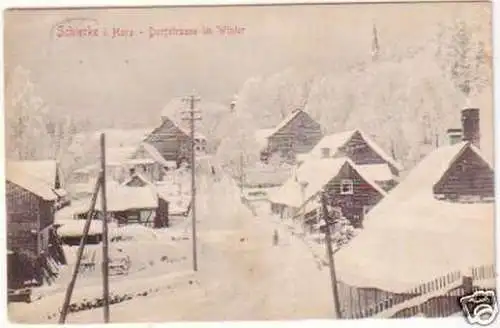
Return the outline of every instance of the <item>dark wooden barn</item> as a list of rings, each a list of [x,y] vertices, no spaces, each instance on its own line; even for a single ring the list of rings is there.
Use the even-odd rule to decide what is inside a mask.
[[[287,160],[294,161],[297,154],[303,154],[309,152],[318,142],[322,137],[321,125],[311,118],[309,114],[299,108],[292,112],[266,136],[266,142],[267,144],[261,153],[261,158],[265,163],[273,155],[278,154],[283,158]]]
[[[54,269],[49,263],[53,260],[57,263],[65,263],[64,255],[58,238],[53,227],[54,219],[55,204],[58,198],[53,189],[38,178],[28,175],[25,171],[8,164],[6,172],[6,192],[7,226],[8,268],[8,289],[17,289],[31,285],[39,285],[46,281],[51,281],[55,274]]]
[[[189,132],[184,129],[175,123],[169,118],[165,116],[162,116],[162,123],[147,136],[144,141],[156,148],[163,158],[167,161],[175,161],[179,167],[182,162],[189,162],[190,160],[191,140]],[[206,138],[197,132],[195,135],[195,151],[200,152],[204,151],[206,147]]]

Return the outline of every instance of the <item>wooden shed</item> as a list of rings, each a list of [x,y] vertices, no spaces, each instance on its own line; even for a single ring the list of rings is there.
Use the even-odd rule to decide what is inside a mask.
[[[57,262],[64,263],[65,259],[57,237],[53,228],[55,205],[58,197],[52,188],[39,178],[32,176],[22,168],[12,163],[7,163],[6,170],[6,192],[7,226],[8,270],[8,286],[12,289],[21,288],[28,285],[41,285],[45,279],[50,280],[54,273],[46,261],[53,257]]]

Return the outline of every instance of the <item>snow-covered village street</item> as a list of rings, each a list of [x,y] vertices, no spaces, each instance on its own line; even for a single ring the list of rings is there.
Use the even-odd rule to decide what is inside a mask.
[[[188,258],[179,266],[169,267],[165,270],[186,270],[152,278],[144,275],[127,277],[122,281],[111,281],[111,290],[127,294],[132,285],[141,286],[145,289],[160,289],[144,296],[111,306],[111,320],[116,323],[136,321],[153,322],[177,320],[244,320],[330,318],[334,316],[329,285],[328,270],[316,260],[303,240],[295,236],[277,222],[264,218],[253,217],[249,210],[238,201],[238,189],[233,189],[234,193],[229,192],[234,185],[227,179],[218,182],[212,182],[208,193],[202,193],[219,199],[224,196],[228,204],[235,203],[235,208],[205,208],[199,221],[199,272],[191,272],[191,244],[185,240],[174,246]],[[40,300],[31,304],[13,303],[9,311],[12,320],[29,323],[55,323],[59,317],[47,318],[48,314],[55,313],[62,303],[62,295],[59,291],[60,302]],[[102,323],[102,307],[70,314],[67,323]],[[278,245],[273,247],[272,238],[274,229],[278,229],[280,238]],[[214,203],[207,199],[200,201],[201,207]],[[100,292],[100,281],[97,277],[94,287]],[[186,231],[185,236],[189,236],[189,230],[182,228],[181,232]]]

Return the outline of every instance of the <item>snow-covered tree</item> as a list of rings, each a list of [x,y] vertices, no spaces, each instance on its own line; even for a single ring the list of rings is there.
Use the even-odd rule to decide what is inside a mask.
[[[10,76],[10,80],[6,84],[5,118],[6,132],[6,156],[17,159],[41,159],[54,158],[55,155],[52,148],[50,138],[48,133],[51,127],[49,122],[47,122],[48,108],[41,98],[35,94],[35,87],[30,78],[30,72],[21,67],[17,67]]]
[[[74,136],[78,129],[77,125],[70,116],[62,117],[55,115],[37,93],[35,85],[31,81],[30,72],[22,67],[16,67],[10,75],[6,84],[5,119],[6,153],[7,158],[23,160],[35,160],[54,159],[59,161],[64,175],[70,172],[75,158],[68,152]]]
[[[349,242],[353,238],[356,236],[357,230],[347,218],[343,216],[341,212],[337,209],[327,205],[328,217],[326,221],[330,222],[330,227],[332,242],[336,247],[341,247]],[[322,230],[326,229],[326,224],[324,215],[320,207],[319,220],[320,226]]]
[[[453,81],[457,87],[466,97],[473,96],[480,93],[491,81],[491,63],[488,57],[485,42],[479,38],[477,33],[478,28],[460,20],[449,26],[442,26],[438,35],[438,45],[436,51],[436,55],[443,70]]]

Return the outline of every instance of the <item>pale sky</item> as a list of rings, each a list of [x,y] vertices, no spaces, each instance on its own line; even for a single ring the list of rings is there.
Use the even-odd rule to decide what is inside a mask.
[[[334,66],[351,61],[369,58],[373,23],[377,26],[381,48],[396,51],[411,46],[418,46],[436,35],[438,24],[458,19],[488,22],[491,4],[466,3],[458,4],[441,4],[320,5],[189,8],[160,8],[58,11],[54,10],[11,12],[5,13],[5,60],[7,73],[18,64],[30,70],[39,95],[55,110],[67,114],[100,118],[105,126],[115,120],[124,124],[131,122],[139,125],[158,115],[165,104],[173,97],[182,96],[194,89],[204,99],[227,103],[249,77],[277,73],[288,67],[315,69],[326,72]],[[89,39],[71,38],[57,38],[55,34],[57,24],[71,18],[86,18],[84,25],[90,24],[100,29],[117,27],[146,32],[131,38],[94,37]],[[215,34],[211,36],[189,36],[148,39],[148,28],[198,28],[218,25],[235,25],[246,29],[242,34],[226,37]]]

